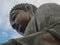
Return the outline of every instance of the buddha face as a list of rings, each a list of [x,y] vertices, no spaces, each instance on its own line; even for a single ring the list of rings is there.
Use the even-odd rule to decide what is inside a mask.
[[[19,11],[15,11],[11,13],[13,14],[11,19],[10,22],[14,29],[15,29],[19,32],[24,33],[26,27],[31,18],[32,14],[28,12],[25,12],[21,10]]]
[[[37,9],[37,8],[30,4],[20,4],[20,5],[16,5],[15,7],[13,7],[13,9],[11,10],[11,12],[10,12],[10,23],[13,28],[16,29],[17,32],[19,32],[20,34],[24,34],[25,30],[31,18],[33,17],[33,14],[36,13],[33,11]],[[34,7],[35,9],[32,8]],[[32,7],[33,6],[33,7]]]

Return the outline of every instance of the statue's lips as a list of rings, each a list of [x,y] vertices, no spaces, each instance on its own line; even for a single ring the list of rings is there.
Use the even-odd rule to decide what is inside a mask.
[[[20,33],[20,34],[24,34],[26,26],[26,24],[23,25],[15,23],[12,25],[16,30],[16,31]]]
[[[17,31],[21,34],[24,34],[26,26],[24,25],[20,25],[19,23]]]

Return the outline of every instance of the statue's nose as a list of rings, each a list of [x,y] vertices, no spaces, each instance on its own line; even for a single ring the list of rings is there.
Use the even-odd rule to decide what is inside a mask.
[[[30,17],[27,15],[29,14],[21,13],[19,14],[18,14],[15,21],[19,24],[24,24],[28,22]]]

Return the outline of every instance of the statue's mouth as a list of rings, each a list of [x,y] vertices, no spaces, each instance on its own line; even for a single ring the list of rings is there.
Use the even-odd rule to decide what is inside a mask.
[[[14,23],[12,26],[18,31],[16,32],[18,32],[23,35],[25,31],[27,25],[26,24],[22,24],[24,25]]]
[[[18,28],[18,30],[17,30],[20,34],[24,34],[26,27],[26,25],[20,25],[19,23]]]

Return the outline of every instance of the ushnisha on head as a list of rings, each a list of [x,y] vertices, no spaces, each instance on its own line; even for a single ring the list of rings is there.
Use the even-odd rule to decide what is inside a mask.
[[[10,23],[13,28],[17,30],[16,31],[22,34],[24,34],[26,28],[29,22],[34,15],[37,9],[37,7],[31,4],[25,3],[23,4],[18,4],[13,7],[10,13]]]

